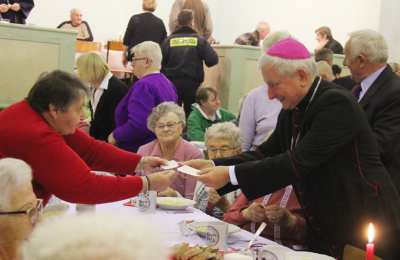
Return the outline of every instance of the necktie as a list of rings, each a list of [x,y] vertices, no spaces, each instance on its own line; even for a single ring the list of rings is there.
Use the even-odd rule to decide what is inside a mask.
[[[358,100],[359,100],[360,94],[362,89],[360,84],[355,85],[352,89],[352,93],[354,97]]]

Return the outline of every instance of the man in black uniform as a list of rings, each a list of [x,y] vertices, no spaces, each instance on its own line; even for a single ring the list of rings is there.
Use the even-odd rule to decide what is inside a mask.
[[[224,187],[218,192],[223,193],[239,187],[249,200],[271,193],[293,183],[298,198],[303,209],[308,226],[307,242],[310,250],[329,255],[341,259],[344,247],[349,244],[363,249],[367,240],[365,232],[369,222],[373,223],[379,232],[376,238],[377,255],[387,259],[397,259],[400,224],[400,197],[380,159],[377,143],[363,111],[351,93],[319,78],[316,72],[315,63],[305,46],[290,37],[275,44],[260,61],[261,70],[268,87],[268,94],[271,99],[276,98],[282,103],[283,109],[279,116],[276,128],[271,137],[254,152],[246,152],[234,157],[214,160],[215,164],[224,166],[212,167],[211,161],[199,160],[185,163],[203,169],[203,174],[197,178],[210,187],[219,188]]]
[[[162,47],[163,60],[162,63],[162,71],[174,84],[177,90],[178,96],[178,102],[181,106],[183,102],[186,115],[188,117],[191,111],[191,106],[195,101],[196,92],[204,79],[203,61],[209,67],[216,65],[218,62],[218,58],[217,54],[207,41],[203,37],[199,36],[193,28],[193,11],[185,9],[178,14],[178,29],[174,32],[163,42]]]

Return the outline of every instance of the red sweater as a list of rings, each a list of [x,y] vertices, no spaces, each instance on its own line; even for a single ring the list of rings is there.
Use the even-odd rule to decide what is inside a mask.
[[[33,187],[37,197],[42,198],[47,202],[52,194],[66,201],[77,203],[96,204],[116,201],[132,197],[138,194],[142,188],[141,178],[136,176],[120,177],[95,175],[91,170],[105,171],[115,173],[133,174],[140,157],[139,155],[121,150],[104,142],[97,141],[80,130],[76,130],[74,134],[66,136],[61,135],[48,125],[41,115],[34,111],[26,101],[21,101],[0,112],[0,155],[4,157],[11,157],[23,160],[29,164],[33,171]]]

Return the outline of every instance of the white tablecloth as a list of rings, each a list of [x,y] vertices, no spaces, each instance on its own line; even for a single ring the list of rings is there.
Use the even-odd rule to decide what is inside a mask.
[[[139,211],[136,207],[124,206],[123,204],[125,201],[95,205],[95,213],[104,213],[121,214],[131,216],[133,222],[135,217],[143,217],[160,231],[160,236],[163,236],[167,246],[172,246],[184,242],[186,242],[192,245],[205,245],[207,242],[195,234],[193,235],[185,236],[180,232],[179,223],[184,220],[205,221],[219,221],[218,219],[214,218],[195,208],[191,207],[184,211],[177,211],[157,209],[155,213],[144,213]],[[228,249],[239,249],[247,247],[248,242],[253,236],[253,234],[244,230],[230,235],[227,240],[228,244]],[[257,245],[277,244],[276,243],[265,238],[259,237],[255,243]],[[71,203],[67,213],[72,215],[77,214],[76,208],[74,204]],[[286,250],[292,250],[288,248],[284,247]]]

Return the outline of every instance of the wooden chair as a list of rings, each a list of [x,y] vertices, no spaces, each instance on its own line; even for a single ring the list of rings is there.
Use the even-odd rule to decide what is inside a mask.
[[[89,52],[94,51],[101,51],[101,43],[97,42],[90,42],[77,40],[76,43],[76,49],[75,47],[76,52],[81,53]]]

